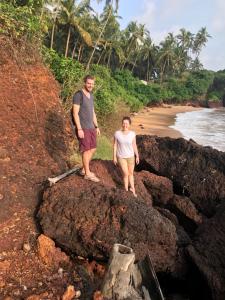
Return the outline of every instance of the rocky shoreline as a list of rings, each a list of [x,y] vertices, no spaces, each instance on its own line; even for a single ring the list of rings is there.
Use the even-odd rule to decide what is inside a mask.
[[[166,277],[175,282],[179,281],[188,287],[190,299],[215,299],[222,300],[225,296],[224,284],[225,280],[224,271],[225,231],[223,226],[225,209],[224,203],[225,197],[225,154],[209,147],[202,147],[192,141],[186,141],[182,138],[176,139],[147,136],[138,136],[141,162],[135,175],[138,195],[137,199],[122,190],[120,174],[110,161],[93,161],[93,170],[102,177],[102,184],[90,183],[75,175],[65,179],[44,192],[43,202],[38,213],[39,221],[45,234],[53,239],[67,251],[86,258],[92,257],[96,260],[107,261],[111,248],[115,242],[124,244],[134,249],[138,260],[143,258],[149,250],[155,268],[160,277]],[[194,272],[195,276],[189,276]]]

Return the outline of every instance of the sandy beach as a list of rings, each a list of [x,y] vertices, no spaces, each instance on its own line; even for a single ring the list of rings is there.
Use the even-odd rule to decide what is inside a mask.
[[[197,108],[190,106],[181,106],[169,105],[165,105],[161,107],[154,107],[150,108],[146,107],[138,113],[132,116],[132,127],[136,134],[144,134],[157,135],[161,137],[168,136],[174,138],[182,137],[182,134],[178,131],[174,129],[168,127],[175,123],[176,115],[178,113],[188,112],[191,111],[199,110],[202,108]]]

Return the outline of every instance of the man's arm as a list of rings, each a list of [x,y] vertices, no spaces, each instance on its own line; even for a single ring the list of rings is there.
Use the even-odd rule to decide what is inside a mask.
[[[94,109],[93,112],[93,122],[96,129],[98,135],[100,135],[100,130],[98,126],[97,118]]]
[[[84,138],[84,133],[81,126],[80,121],[79,115],[80,105],[76,104],[73,104],[73,115],[74,119],[77,129],[79,138]]]

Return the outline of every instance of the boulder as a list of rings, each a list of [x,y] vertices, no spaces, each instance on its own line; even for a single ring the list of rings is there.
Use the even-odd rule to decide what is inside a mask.
[[[147,204],[143,199],[133,197],[132,192],[127,192],[122,189],[95,183],[89,182],[76,175],[74,175],[58,183],[54,186],[46,190],[43,197],[43,201],[38,214],[39,221],[45,234],[54,240],[65,249],[73,252],[83,257],[108,258],[112,247],[114,243],[120,243],[133,248],[137,259],[143,259],[149,250],[157,271],[172,271],[176,260],[177,246],[176,244],[177,240],[176,228],[172,222],[167,218],[163,216],[155,209]]]
[[[169,210],[172,212],[176,215],[179,221],[179,222],[187,232],[193,233],[196,229],[203,221],[203,217],[201,213],[199,213],[194,204],[188,197],[184,197],[176,195],[174,195],[174,196],[170,201],[168,205]]]
[[[159,205],[157,206],[165,205],[167,204],[169,200],[173,198],[174,193],[173,192],[173,186],[172,181],[165,177],[159,176],[156,175],[147,171],[140,171],[142,172],[138,173],[137,177],[140,177],[141,180],[147,190],[151,195],[152,196],[154,205]]]
[[[215,216],[200,226],[196,232],[196,236],[195,240],[192,245],[188,246],[188,252],[193,262],[197,267],[201,275],[207,282],[212,294],[212,299],[216,300],[220,300],[225,299],[225,202],[219,208]]]
[[[189,197],[192,202],[195,203],[197,209],[207,216],[211,216],[215,213],[218,206],[225,198],[225,153],[221,152],[210,147],[203,147],[192,141],[187,141],[182,138],[177,139],[167,138],[162,138],[154,136],[148,136],[137,136],[137,142],[140,154],[140,163],[139,170],[147,170],[161,176],[167,177],[173,181],[174,192],[177,194]]]

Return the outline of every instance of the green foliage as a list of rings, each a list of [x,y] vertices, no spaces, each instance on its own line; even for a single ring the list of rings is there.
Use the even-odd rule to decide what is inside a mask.
[[[71,106],[71,98],[73,93],[77,90],[81,88],[82,84],[82,80],[85,74],[83,65],[76,61],[70,58],[66,58],[63,56],[59,55],[56,51],[43,47],[43,52],[42,50],[44,60],[46,64],[50,67],[56,79],[58,80],[62,87],[61,96],[67,109]]]
[[[20,39],[25,37],[27,40],[31,41],[39,39],[40,40],[42,35],[41,28],[38,17],[34,16],[31,11],[29,7],[25,6],[21,7],[15,7],[11,4],[8,4],[4,2],[0,4],[0,34],[6,35],[12,37],[10,38],[15,38]]]
[[[223,71],[218,71],[215,75],[213,82],[208,91],[207,98],[207,99],[212,100],[217,100],[215,99],[222,100],[225,96],[225,70]]]
[[[188,90],[192,92],[192,97],[194,98],[200,95],[206,95],[207,92],[209,87],[212,83],[214,75],[213,76],[213,72],[208,71],[204,70],[206,71],[200,71],[191,73],[187,79],[186,86],[188,89]]]
[[[98,159],[111,160],[113,156],[113,151],[112,142],[105,136],[100,136],[99,138],[98,136],[97,143],[98,145],[97,150],[94,156],[95,159]]]
[[[192,92],[187,88],[185,82],[182,81],[174,78],[171,78],[167,83],[167,87],[169,92],[166,99],[171,100],[172,100],[175,102],[181,102],[185,100],[189,100],[192,96]]]
[[[137,104],[140,103],[140,106],[152,104],[156,104],[156,103],[161,101],[161,89],[160,85],[156,84],[151,84],[147,85],[143,84],[140,80],[134,77],[133,76],[131,72],[127,70],[116,70],[113,75],[119,85],[121,85],[135,100]]]

